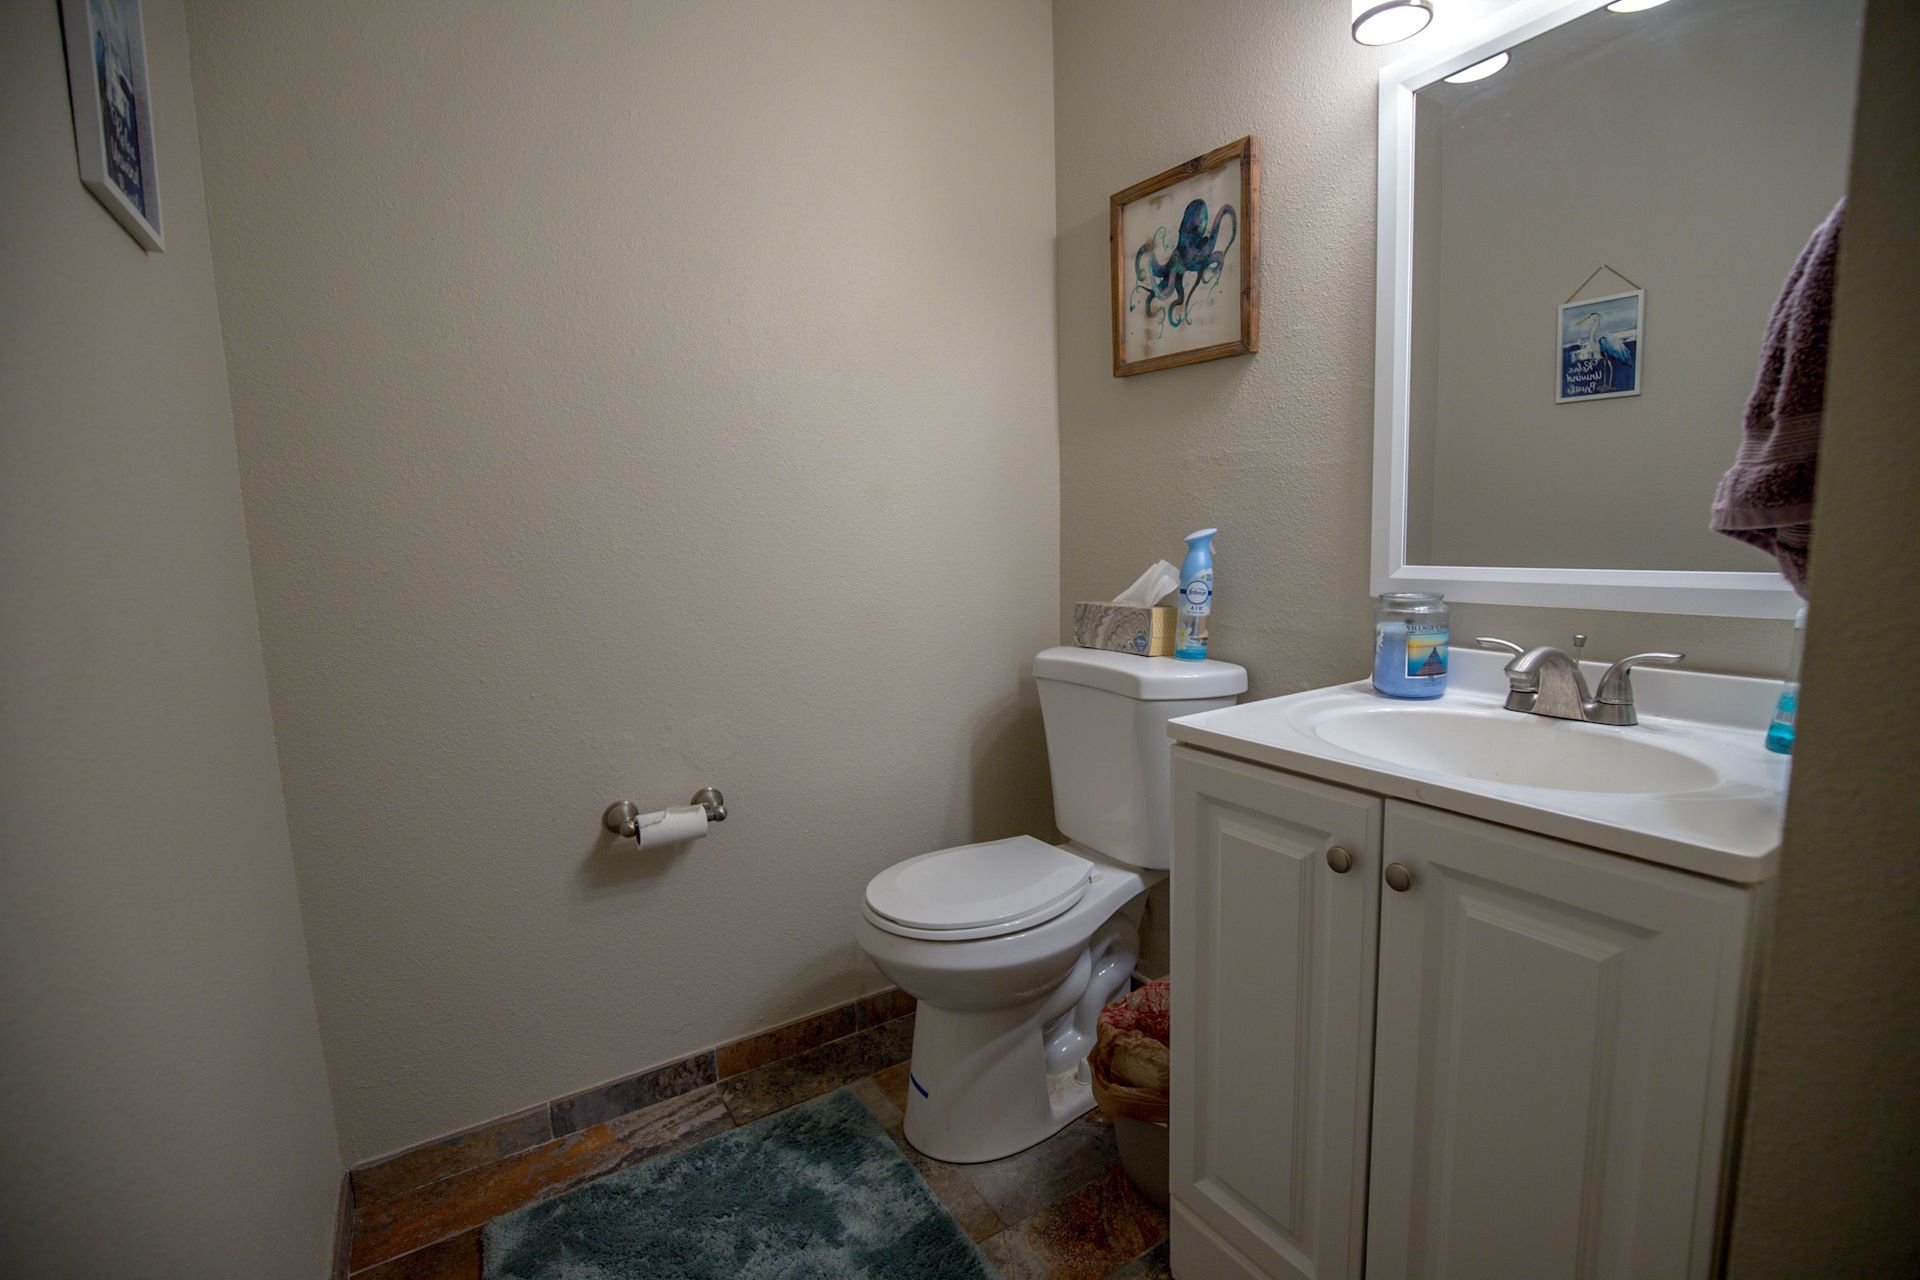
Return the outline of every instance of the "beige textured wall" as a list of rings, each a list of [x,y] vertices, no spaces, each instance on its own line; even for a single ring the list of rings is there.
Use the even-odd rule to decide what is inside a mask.
[[[168,252],[147,256],[79,183],[57,4],[0,5],[0,148],[7,170],[0,197],[0,657],[0,1042],[0,1274],[55,1280],[109,1276],[320,1277],[326,1274],[340,1168],[305,956],[254,607],[201,184],[183,14],[174,0],[145,3]]]
[[[1416,256],[1416,307],[1427,307],[1413,340],[1435,367],[1431,400],[1414,399],[1415,435],[1433,437],[1409,488],[1433,495],[1430,538],[1410,520],[1409,558],[1418,563],[1769,571],[1773,558],[1707,528],[1711,498],[1734,449],[1768,317],[1792,263],[1845,188],[1863,0],[1692,0],[1651,13],[1620,16],[1603,9],[1527,43],[1499,75],[1468,85],[1434,84],[1418,94],[1419,131],[1436,155],[1419,169],[1418,214],[1438,222],[1436,252]],[[1552,399],[1555,307],[1605,261],[1648,291],[1641,395],[1557,406]],[[1631,287],[1603,270],[1579,296],[1604,297]]]
[[[1371,51],[1351,41],[1345,9],[1334,3],[1281,5],[1264,0],[1192,0],[1175,23],[1148,0],[1061,0],[1055,10],[1063,602],[1113,593],[1156,556],[1174,556],[1190,528],[1216,524],[1219,589],[1212,627],[1217,655],[1248,665],[1255,698],[1361,677],[1368,665],[1377,69],[1418,45]],[[1110,376],[1106,202],[1110,192],[1248,131],[1263,138],[1263,349],[1259,354],[1126,379]],[[1466,605],[1454,611],[1457,634],[1502,634],[1527,643],[1559,640],[1575,629],[1590,633],[1590,656],[1612,658],[1640,648],[1681,648],[1702,668],[1764,674],[1785,669],[1791,623]],[[1443,38],[1491,3],[1450,6],[1420,42]]]
[[[1840,259],[1822,450],[1802,705],[1770,957],[1763,992],[1729,1274],[1739,1280],[1920,1275],[1920,1092],[1920,719],[1903,691],[1914,645],[1908,601],[1920,594],[1920,561],[1907,534],[1920,503],[1909,337],[1920,264],[1913,242],[1912,197],[1920,185],[1920,143],[1909,124],[1920,110],[1920,10],[1904,0],[1871,0],[1862,66],[1859,124]]]
[[[192,0],[191,17],[221,298],[269,675],[323,1030],[347,1156],[359,1160],[882,987],[851,938],[864,882],[906,854],[1048,826],[1048,783],[1029,658],[1054,640],[1058,581],[1050,18],[1041,0],[976,3],[340,3]],[[598,827],[610,799],[678,804],[706,782],[725,789],[734,817],[704,841],[667,855],[619,849]]]

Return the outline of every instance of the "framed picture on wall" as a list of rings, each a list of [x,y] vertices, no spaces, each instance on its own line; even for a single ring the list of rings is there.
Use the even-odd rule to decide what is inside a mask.
[[[140,245],[153,252],[164,251],[149,83],[140,0],[60,0],[78,164],[82,182]]]
[[[1556,403],[1626,397],[1640,394],[1644,290],[1560,304],[1558,311],[1558,364],[1556,376]]]
[[[1249,135],[1138,183],[1110,197],[1113,374],[1119,377],[1256,352],[1259,344],[1259,140]]]

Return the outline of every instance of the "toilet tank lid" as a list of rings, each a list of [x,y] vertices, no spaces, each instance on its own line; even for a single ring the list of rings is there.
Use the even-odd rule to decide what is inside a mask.
[[[1248,681],[1245,669],[1233,663],[1211,659],[1192,661],[1059,645],[1042,651],[1034,660],[1034,677],[1094,687],[1140,700],[1188,700],[1235,696],[1246,691]]]

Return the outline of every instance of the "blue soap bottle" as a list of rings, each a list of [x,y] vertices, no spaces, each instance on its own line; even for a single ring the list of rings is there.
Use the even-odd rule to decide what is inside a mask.
[[[1800,672],[1807,615],[1807,608],[1803,604],[1796,616],[1789,670],[1776,704],[1774,714],[1765,739],[1765,745],[1771,751],[1789,756],[1793,749],[1800,683]]]
[[[1174,655],[1177,659],[1198,661],[1207,658],[1208,627],[1214,583],[1214,574],[1211,542],[1218,529],[1208,528],[1186,535],[1188,550],[1182,567]]]

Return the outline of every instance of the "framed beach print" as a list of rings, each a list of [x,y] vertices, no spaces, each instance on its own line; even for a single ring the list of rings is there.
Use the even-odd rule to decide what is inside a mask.
[[[1209,152],[1110,196],[1113,372],[1116,378],[1258,351],[1259,342],[1259,145],[1250,135]]]
[[[78,161],[82,182],[142,247],[157,252],[164,249],[150,94],[140,0],[60,0]]]
[[[1645,292],[1639,290],[1562,304],[1558,309],[1558,356],[1556,376],[1556,403],[1617,398],[1640,394]]]

